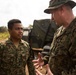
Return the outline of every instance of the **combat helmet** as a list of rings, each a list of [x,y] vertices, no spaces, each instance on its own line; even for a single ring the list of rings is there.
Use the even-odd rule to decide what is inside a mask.
[[[49,3],[49,7],[43,11],[46,12],[44,13],[50,14],[50,10],[58,8],[63,5],[66,4],[70,5],[71,9],[72,8],[76,6],[76,3],[72,0],[50,0]]]

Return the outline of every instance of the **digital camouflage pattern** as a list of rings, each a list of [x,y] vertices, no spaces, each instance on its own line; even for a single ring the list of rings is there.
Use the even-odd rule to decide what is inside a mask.
[[[28,43],[22,40],[21,41],[19,44],[18,48],[16,48],[16,47],[11,40],[11,39],[7,40],[6,42],[2,43],[0,43],[0,75],[27,75],[25,73],[25,69],[26,63],[28,65],[29,73],[29,75],[35,75],[35,73],[32,61],[31,62],[32,58],[32,52],[30,51]]]
[[[65,29],[62,27],[59,28],[55,34],[53,41],[51,45],[50,54],[49,52],[50,56],[50,58],[48,55],[47,57],[49,57],[49,62],[48,61],[50,68],[54,74],[55,75],[76,75],[76,18],[70,23],[72,24],[68,25],[70,26]],[[47,61],[48,59],[46,58],[45,61]]]
[[[50,14],[50,11],[54,9],[56,9],[60,7],[65,4],[71,5],[69,6],[72,8],[76,6],[76,3],[72,0],[50,0],[49,3],[49,7],[43,11],[46,12],[44,13]]]

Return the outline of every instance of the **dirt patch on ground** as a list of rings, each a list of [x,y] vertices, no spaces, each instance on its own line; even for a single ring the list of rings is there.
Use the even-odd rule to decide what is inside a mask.
[[[0,43],[4,41],[5,40],[0,40]]]
[[[6,40],[8,39],[2,39],[4,40],[0,40],[0,43],[5,41]]]

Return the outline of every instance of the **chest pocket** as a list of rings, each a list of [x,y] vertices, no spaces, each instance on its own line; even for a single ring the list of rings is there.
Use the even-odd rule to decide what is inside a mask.
[[[22,47],[24,48],[21,52],[21,57],[23,58],[21,58],[23,62],[27,62],[27,61],[29,57],[29,51],[27,47]]]

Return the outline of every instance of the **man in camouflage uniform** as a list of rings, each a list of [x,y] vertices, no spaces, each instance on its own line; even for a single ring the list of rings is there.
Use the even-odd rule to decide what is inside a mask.
[[[35,75],[35,72],[34,67],[32,61],[33,57],[32,56],[32,51],[30,51],[29,46],[29,44],[25,41],[24,41],[21,39],[23,35],[23,28],[20,20],[16,19],[13,19],[9,21],[8,24],[8,29],[10,36],[10,38],[4,42],[2,43],[0,43],[0,75],[26,75],[25,69],[26,63],[28,65],[29,75]]]
[[[33,60],[33,61],[37,67],[43,65],[43,64],[47,64],[48,62],[50,69],[54,75],[76,75],[76,19],[73,14],[72,9],[75,5],[76,7],[76,3],[74,1],[70,0],[51,0],[49,4],[49,7],[48,8],[44,10],[44,12],[50,14],[51,12],[53,20],[60,26],[54,35],[54,37],[53,41],[51,45],[49,56],[45,56],[48,58],[43,58],[44,61],[43,62],[41,58],[40,58],[37,60]],[[50,75],[52,75],[51,73]]]

